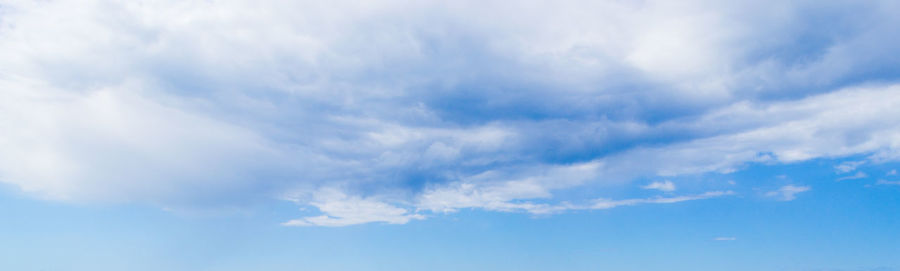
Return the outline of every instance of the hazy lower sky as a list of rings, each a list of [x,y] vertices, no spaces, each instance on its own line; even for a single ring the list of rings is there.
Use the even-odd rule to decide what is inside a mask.
[[[271,1],[182,0],[134,1],[0,0],[0,270],[657,270],[892,271],[900,269],[900,1]]]

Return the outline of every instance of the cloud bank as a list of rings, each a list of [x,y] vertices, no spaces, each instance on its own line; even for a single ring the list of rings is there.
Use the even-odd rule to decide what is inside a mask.
[[[862,154],[875,163],[900,159],[900,117],[900,76],[894,67],[900,64],[900,21],[894,1],[719,2],[715,1],[600,1],[522,2],[513,6],[502,1],[468,2],[337,1],[326,4],[302,1],[124,1],[0,1],[0,131],[0,181],[46,199],[72,201],[144,202],[171,208],[234,205],[284,198],[320,210],[322,215],[296,219],[284,224],[338,226],[373,222],[402,223],[465,208],[540,213],[709,198],[731,193],[714,189],[676,196],[570,202],[559,193],[583,187],[626,185],[635,179],[734,171],[748,163],[785,163]],[[857,165],[846,164],[836,170],[851,172]],[[671,193],[675,183],[654,188]],[[776,192],[785,200],[798,192]]]

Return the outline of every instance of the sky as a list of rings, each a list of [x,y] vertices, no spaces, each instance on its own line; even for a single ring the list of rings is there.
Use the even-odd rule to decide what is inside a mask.
[[[900,51],[900,1],[466,1],[245,1],[241,0],[123,1],[89,0],[0,0],[0,270],[683,270],[900,271]]]

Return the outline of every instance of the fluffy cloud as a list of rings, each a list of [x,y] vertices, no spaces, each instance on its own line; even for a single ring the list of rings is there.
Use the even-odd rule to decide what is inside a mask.
[[[900,89],[894,67],[900,64],[900,40],[883,38],[900,36],[897,2],[889,1],[771,2],[664,1],[520,2],[515,7],[501,1],[473,2],[332,1],[327,4],[299,1],[83,1],[0,1],[0,131],[0,180],[44,198],[73,201],[140,201],[171,207],[237,205],[252,201],[286,198],[319,209],[324,215],[291,221],[291,225],[343,225],[372,222],[401,223],[422,218],[421,213],[444,213],[466,208],[537,213],[707,198],[728,193],[599,201],[595,205],[568,203],[559,192],[587,186],[624,184],[636,178],[735,171],[748,162],[782,163],[865,154],[874,162],[900,159],[900,118],[900,104]],[[675,190],[664,182],[654,189]],[[832,27],[819,27],[826,19]]]
[[[247,176],[255,171],[278,166],[275,159],[278,153],[273,145],[256,132],[239,126],[209,118],[168,105],[155,102],[141,95],[140,86],[131,84],[104,87],[82,94],[61,90],[35,82],[18,85],[8,81],[2,81],[4,99],[0,99],[0,128],[4,131],[0,138],[0,149],[5,150],[0,157],[0,169],[4,181],[18,185],[24,190],[49,198],[74,200],[91,199],[119,201],[134,200],[166,201],[171,200],[180,201],[185,194],[197,199],[232,193],[248,186],[255,186]]]

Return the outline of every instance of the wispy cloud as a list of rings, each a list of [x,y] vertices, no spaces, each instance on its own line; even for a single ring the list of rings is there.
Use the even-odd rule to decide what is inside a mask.
[[[558,213],[566,211],[610,209],[618,207],[648,204],[669,204],[734,195],[734,191],[712,191],[696,195],[691,195],[668,197],[659,197],[613,200],[609,199],[596,199],[587,204],[557,203],[559,204],[537,203],[508,198],[487,195],[483,197],[463,191],[449,191],[433,192],[424,196],[421,201],[414,205],[414,211],[386,203],[375,199],[352,197],[332,189],[326,189],[317,193],[311,205],[315,206],[323,214],[291,220],[281,224],[287,226],[321,226],[336,227],[378,222],[393,224],[404,224],[413,220],[424,219],[427,213],[440,213],[455,212],[462,208],[477,209],[505,212],[523,212],[538,215],[544,215]],[[448,193],[458,193],[452,196]]]
[[[795,199],[797,194],[808,191],[812,188],[808,186],[800,186],[788,185],[780,188],[774,191],[767,192],[764,196],[776,198],[777,200],[784,201],[791,201]]]
[[[717,237],[712,240],[717,241],[734,241],[738,239],[735,237]]]
[[[641,188],[646,189],[653,189],[666,192],[670,192],[676,190],[676,188],[675,184],[668,180],[664,180],[666,181],[658,182],[654,182],[641,187]]]
[[[590,207],[590,209],[607,209],[622,206],[627,206],[643,204],[662,204],[675,203],[694,200],[706,199],[736,194],[732,191],[712,191],[701,194],[685,196],[669,197],[660,197],[640,199],[615,200],[601,199],[596,200]]]
[[[844,162],[834,167],[838,173],[845,173],[850,172],[856,170],[856,168],[865,163],[865,161],[847,161],[849,162]]]
[[[860,179],[868,177],[869,176],[865,173],[860,171],[853,175],[849,176],[842,177],[837,179],[838,182],[847,180]]]
[[[324,189],[315,193],[314,198],[310,204],[323,213],[322,215],[301,218],[292,220],[282,223],[282,225],[289,226],[323,226],[334,227],[377,222],[382,222],[392,224],[405,224],[411,220],[420,219],[425,219],[423,215],[411,213],[407,210],[375,199],[349,196],[335,189]]]
[[[880,179],[877,182],[876,180],[876,185],[900,185],[900,181],[891,181]]]

